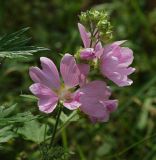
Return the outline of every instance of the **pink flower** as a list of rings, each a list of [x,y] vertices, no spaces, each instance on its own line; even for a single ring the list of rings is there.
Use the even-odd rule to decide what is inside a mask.
[[[105,122],[108,121],[110,113],[116,110],[117,106],[117,100],[109,100],[109,98],[111,94],[111,92],[108,86],[106,86],[106,83],[102,81],[98,80],[97,80],[89,83],[80,88],[78,92],[79,92],[79,101],[81,104],[80,108],[84,113],[88,115],[93,122],[97,122],[97,121],[101,122]]]
[[[100,59],[100,65],[101,73],[109,79],[111,80],[119,86],[127,86],[132,84],[133,82],[132,80],[128,78],[128,74],[129,75],[135,71],[135,68],[133,68],[128,66],[132,63],[134,56],[133,58],[133,54],[132,50],[126,47],[120,47],[121,44],[125,42],[126,41],[117,41],[119,42],[115,42],[105,47],[102,52],[104,52],[103,53]]]
[[[92,35],[88,32],[87,32],[85,28],[82,24],[78,23],[78,26],[82,41],[83,41],[84,47],[80,53],[80,57],[85,60],[91,60],[95,58],[98,58],[99,56],[99,52],[98,52],[102,47],[101,43],[99,41],[97,44],[94,42],[93,41],[91,45],[91,41],[90,36]],[[96,38],[96,35],[95,36]]]
[[[89,64],[85,64],[81,63],[82,64],[77,64],[78,67],[80,72],[79,81],[79,85],[80,87],[86,84],[87,82],[87,77],[89,73],[90,69],[90,68]]]
[[[73,91],[75,86],[79,85],[80,73],[79,69],[73,56],[69,54],[65,54],[61,61],[60,68],[60,70],[64,83],[61,83],[61,82],[58,71],[54,63],[49,59],[45,57],[40,58],[42,69],[40,69],[37,67],[31,67],[29,71],[30,76],[31,78],[35,83],[30,86],[30,90],[34,95],[38,97],[38,102],[39,110],[46,113],[51,113],[56,108],[58,101],[61,101],[65,107],[71,110],[77,109],[80,105],[80,104],[77,99],[77,95],[78,93]]]

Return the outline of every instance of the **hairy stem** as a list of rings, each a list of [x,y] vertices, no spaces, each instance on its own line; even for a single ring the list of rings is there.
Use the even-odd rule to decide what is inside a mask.
[[[56,133],[59,121],[62,109],[62,107],[60,103],[59,102],[58,109],[59,107],[57,114],[56,120],[53,132],[49,146],[49,149],[53,146],[54,140]]]

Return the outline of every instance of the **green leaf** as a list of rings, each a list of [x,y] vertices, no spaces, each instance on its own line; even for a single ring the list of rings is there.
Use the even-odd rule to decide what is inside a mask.
[[[57,132],[57,135],[59,135],[65,127],[69,124],[71,123],[69,122],[77,121],[79,118],[79,114],[78,116],[77,111],[73,111],[69,116],[65,115],[62,111],[60,118],[61,122],[62,120],[62,125],[60,127]]]
[[[30,99],[34,101],[38,100],[38,98],[36,96],[23,94],[19,96],[21,96],[21,97]]]
[[[141,130],[145,128],[148,122],[149,109],[153,106],[152,105],[153,99],[152,98],[148,98],[146,99],[145,100],[145,101],[142,107],[142,112],[140,113],[139,120],[137,124],[137,128]]]
[[[18,123],[28,122],[35,119],[38,119],[40,117],[38,115],[34,116],[31,112],[28,111],[28,112],[19,113],[13,116],[4,118],[0,118],[0,125],[7,125],[11,124]]]
[[[44,133],[46,129],[46,125],[45,124],[41,125],[40,123],[35,120],[25,123],[24,127],[21,127],[18,131],[19,134],[23,135],[25,139],[38,143],[40,143],[44,141]]]
[[[0,58],[28,58],[28,56],[30,56],[34,53],[40,51],[48,50],[47,48],[31,46],[27,45],[31,38],[28,38],[24,36],[25,32],[28,31],[29,28],[27,27],[28,28],[24,28],[18,31],[4,36],[0,38]]]
[[[77,121],[79,119],[79,115],[75,113],[77,113],[77,111],[73,111],[69,116],[67,115],[63,112],[61,112],[61,114],[60,118],[63,123],[65,123],[69,121],[70,122]]]
[[[15,109],[17,105],[15,104],[10,107],[5,109],[5,107],[1,106],[0,107],[0,118],[2,118],[6,117],[12,113]]]
[[[100,157],[105,155],[109,153],[112,148],[111,144],[107,142],[103,143],[97,150],[97,155],[100,156]]]
[[[0,143],[3,143],[8,142],[8,141],[16,136],[11,130],[12,128],[12,126],[5,126],[7,127],[2,127],[4,128],[0,129]]]

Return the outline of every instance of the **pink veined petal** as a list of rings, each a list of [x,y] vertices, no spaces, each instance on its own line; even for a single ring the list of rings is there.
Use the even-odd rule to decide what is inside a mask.
[[[103,115],[105,115],[107,111],[105,107],[104,109],[102,102],[101,104],[100,101],[97,100],[99,99],[86,97],[85,93],[84,96],[83,94],[81,98],[80,96],[80,102],[82,105],[80,107],[81,110],[88,115],[92,117],[103,117]]]
[[[109,118],[109,115],[106,111],[106,114],[102,117],[98,118],[100,117],[90,117],[92,116],[89,117],[92,123],[94,123],[94,124],[98,122],[108,122]]]
[[[88,98],[89,98],[94,100],[94,98],[98,100],[102,100],[107,99],[110,97],[111,93],[110,89],[107,85],[106,87],[106,83],[104,81],[98,80],[94,80],[96,81],[93,81],[87,84],[79,89],[80,92],[85,94],[87,99]]]
[[[116,53],[117,55],[120,51],[120,49],[121,47],[115,43],[110,43],[112,44],[109,44],[105,46],[103,51],[104,51],[103,55],[108,57],[109,56],[113,54],[115,54],[117,57]]]
[[[63,105],[70,110],[74,110],[80,107],[81,104],[78,102],[73,100],[73,101],[68,102],[64,102]]]
[[[85,48],[88,48],[90,45],[90,38],[88,37],[90,37],[88,32],[86,32],[86,30],[84,26],[82,24],[78,23],[78,26],[81,37],[82,40]]]
[[[100,64],[101,64],[100,68],[102,73],[109,78],[110,76],[114,76],[114,74],[117,75],[119,74],[117,73],[118,74],[114,73],[116,70],[118,66],[118,59],[116,59],[116,58],[112,56],[107,58],[108,57],[102,56],[103,57],[99,60],[101,60]]]
[[[82,105],[80,107],[81,110],[85,113],[92,117],[100,117],[100,118],[104,116],[105,115],[107,111],[106,107],[104,107],[103,102],[104,100],[108,100],[109,97],[111,93],[110,94],[110,90],[103,81],[97,81],[99,80],[88,83],[81,88],[80,87],[79,91],[81,94],[79,101]]]
[[[81,104],[79,102],[80,92],[78,91],[75,92],[70,95],[71,100],[70,98],[70,100],[65,100],[63,103],[63,105],[67,108],[71,110],[74,110],[80,107]]]
[[[90,69],[90,65],[88,64],[78,64],[78,67],[80,71],[79,82],[79,84],[81,87],[87,83],[87,77],[89,73]]]
[[[92,48],[87,48],[83,49],[80,53],[81,60],[82,59],[87,60],[91,60],[95,58],[96,58],[94,49]]]
[[[78,67],[80,71],[80,73],[86,76],[89,74],[90,69],[90,65],[88,64],[80,63],[82,64],[77,64]]]
[[[42,83],[43,79],[42,81],[43,74],[41,72],[40,74],[40,69],[37,67],[30,67],[29,70],[29,74],[32,80],[37,83]],[[39,71],[38,72],[38,70],[39,70]]]
[[[102,49],[102,45],[100,41],[95,47],[95,52],[96,52]]]
[[[45,57],[41,57],[40,59],[42,68],[44,73],[45,73],[48,78],[53,86],[55,87],[53,88],[58,88],[60,87],[60,83],[59,74],[57,69],[55,65],[52,60],[49,60],[51,59]]]
[[[128,86],[132,84],[134,82],[128,78],[128,75],[134,72],[136,70],[134,68],[130,67],[128,68],[117,68],[117,70],[116,70],[119,75],[120,75],[119,78],[115,77],[116,76],[112,77],[112,79],[115,83],[121,87],[126,86]]]
[[[132,85],[133,81],[128,78],[128,74],[129,75],[135,71],[135,69],[131,67],[127,67],[132,63],[134,56],[133,58],[133,54],[132,50],[126,47],[121,47],[115,44],[111,44],[111,45],[104,48],[104,52],[100,59],[100,67],[101,73],[109,79],[111,80],[119,86],[121,87],[126,86]]]
[[[39,98],[38,102],[39,110],[46,113],[50,113],[53,112],[53,111],[56,107],[58,100],[58,96],[50,89],[46,86],[42,84],[38,83],[34,83],[36,84],[32,84],[29,89],[30,89],[30,90],[33,94]]]
[[[122,76],[123,74],[123,76],[132,74],[136,69],[132,67],[130,67],[126,68],[120,65],[119,64],[117,70],[119,71]]]
[[[117,109],[118,101],[116,100],[109,100],[101,102],[103,103],[104,109],[106,109],[106,110],[105,114],[101,117],[90,117],[90,119],[93,123],[100,122],[107,122],[109,120],[110,114],[110,113],[115,111]]]
[[[99,49],[99,50],[95,52],[95,56],[100,59],[104,52],[104,48],[103,48]]]
[[[136,69],[132,67],[128,67],[130,68],[127,68],[127,75],[129,75],[136,71]]]
[[[79,84],[81,87],[87,83],[87,77],[89,73],[90,69],[90,65],[88,64],[84,64],[80,63],[82,64],[77,64],[78,67],[80,71]]]
[[[126,67],[130,65],[133,61],[134,57],[133,56],[133,51],[127,47],[121,47],[121,56],[120,63],[123,63],[125,66]]]
[[[103,70],[103,75],[104,73],[106,77],[111,80],[119,86],[121,87],[126,86],[128,86],[132,84],[133,82],[132,80],[128,79],[127,75],[128,75],[125,70],[126,70],[125,68],[121,68],[121,69],[116,66],[116,70],[112,71],[114,70],[111,71],[107,70]]]
[[[118,104],[118,100],[106,100],[108,101],[103,101],[104,106],[108,109],[106,110],[111,113],[112,112],[116,111]]]
[[[79,80],[80,72],[77,65],[75,60],[73,56],[69,54],[65,54],[62,59],[61,61],[60,68],[61,73],[65,84],[66,85],[69,87],[72,87],[70,88],[77,86],[79,84]]]
[[[42,70],[37,67],[31,67],[29,70],[29,74],[32,80],[36,83],[41,83],[50,88],[55,88],[55,87],[51,82],[51,81],[47,75],[47,74],[42,71]]]

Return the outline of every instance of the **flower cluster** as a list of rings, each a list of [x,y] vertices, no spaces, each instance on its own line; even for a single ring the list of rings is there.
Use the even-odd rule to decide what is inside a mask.
[[[105,45],[103,39],[102,41],[101,36],[111,33],[108,21],[104,19],[107,17],[103,12],[101,13],[97,11],[90,11],[85,13],[87,14],[82,13],[80,19],[84,25],[78,23],[79,32],[84,45],[75,56],[67,53],[64,55],[60,63],[60,68],[61,78],[53,61],[48,58],[44,57],[40,57],[41,65],[42,69],[35,67],[31,67],[29,71],[30,76],[34,83],[30,87],[30,91],[38,98],[38,102],[39,110],[46,113],[51,113],[56,107],[59,101],[63,106],[71,110],[79,109],[83,112],[89,117],[92,122],[104,122],[108,121],[110,113],[115,111],[117,109],[118,101],[110,99],[111,95],[111,91],[109,86],[102,80],[91,80],[90,73],[94,72],[94,68],[99,70],[99,75],[106,77],[120,87],[127,86],[132,84],[132,80],[127,77],[136,70],[129,66],[133,60],[133,54],[132,50],[126,47],[122,47],[122,44],[126,41],[120,41],[114,42],[110,44]],[[105,28],[102,33],[103,26],[107,26],[108,30]],[[85,27],[87,25],[90,27]]]

